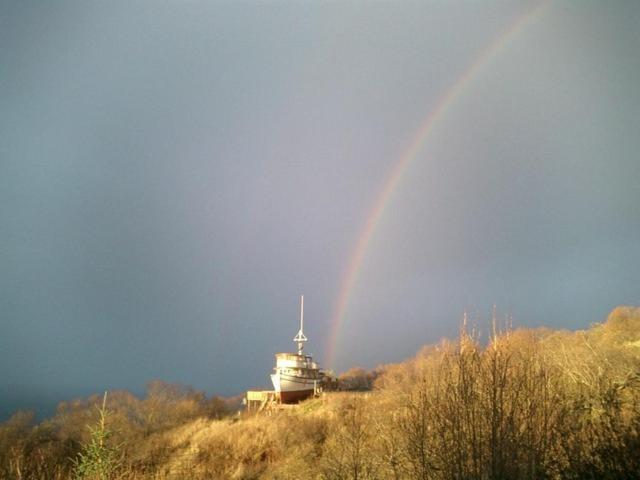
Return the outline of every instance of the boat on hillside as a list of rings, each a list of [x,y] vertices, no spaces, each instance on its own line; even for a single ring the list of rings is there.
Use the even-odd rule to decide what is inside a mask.
[[[297,403],[312,396],[320,390],[325,376],[323,372],[311,356],[304,353],[304,345],[308,340],[303,332],[304,312],[304,296],[301,296],[300,329],[293,340],[298,346],[297,353],[275,353],[276,365],[271,378],[276,395],[281,403],[288,404]]]

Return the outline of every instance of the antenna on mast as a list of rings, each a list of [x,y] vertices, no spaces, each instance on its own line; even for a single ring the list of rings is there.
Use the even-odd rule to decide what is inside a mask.
[[[303,332],[303,327],[304,305],[304,297],[305,296],[301,295],[301,300],[300,323],[300,329],[296,336],[294,337],[293,341],[298,343],[298,355],[303,355],[303,350],[304,342],[307,342],[307,339]]]

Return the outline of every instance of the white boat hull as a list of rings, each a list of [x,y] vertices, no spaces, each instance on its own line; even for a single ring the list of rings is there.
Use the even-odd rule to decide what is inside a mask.
[[[311,378],[305,378],[294,376],[286,375],[279,373],[275,373],[270,376],[276,392],[280,397],[280,401],[283,403],[296,403],[313,395],[318,385],[318,380]]]

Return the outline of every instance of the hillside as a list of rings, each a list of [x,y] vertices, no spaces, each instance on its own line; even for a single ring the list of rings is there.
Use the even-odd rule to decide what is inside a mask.
[[[640,307],[617,307],[602,324],[576,332],[541,329],[523,329],[498,331],[484,347],[472,333],[462,328],[459,338],[424,347],[414,358],[402,363],[379,367],[374,374],[355,369],[341,379],[345,388],[363,389],[372,384],[371,391],[328,392],[293,409],[267,415],[235,414],[221,398],[209,398],[191,389],[155,382],[143,400],[125,392],[110,392],[106,402],[104,427],[99,422],[101,396],[60,404],[56,416],[35,425],[28,413],[17,413],[0,427],[0,477],[8,479],[73,479],[74,459],[104,463],[96,470],[86,470],[83,478],[144,479],[303,479],[594,478],[640,478]],[[88,448],[102,434],[100,448]]]

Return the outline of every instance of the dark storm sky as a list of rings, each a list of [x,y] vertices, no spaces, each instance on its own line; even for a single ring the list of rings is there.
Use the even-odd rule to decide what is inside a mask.
[[[399,156],[441,97],[491,43],[535,6],[535,2],[1,2],[0,7],[0,415],[20,407],[43,409],[69,397],[122,387],[140,393],[147,381],[158,378],[225,395],[268,384],[273,352],[291,349],[297,326],[299,294],[304,293],[308,347],[322,363],[341,280],[366,219]],[[485,323],[494,302],[501,315],[511,313],[516,325],[585,328],[619,304],[640,304],[640,122],[640,2],[553,2],[527,21],[478,71],[463,94],[451,105],[394,192],[373,235],[349,303],[335,370],[401,360],[424,344],[455,334],[464,309]]]

